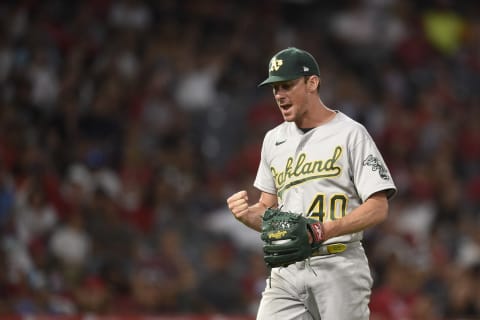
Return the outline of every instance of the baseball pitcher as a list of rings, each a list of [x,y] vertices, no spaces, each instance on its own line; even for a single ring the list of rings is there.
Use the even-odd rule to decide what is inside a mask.
[[[369,266],[362,244],[363,230],[381,222],[387,217],[389,200],[397,191],[390,173],[372,138],[364,127],[338,110],[333,110],[324,105],[319,95],[320,75],[318,64],[312,55],[306,51],[291,47],[276,53],[269,62],[269,77],[258,86],[270,85],[278,108],[285,121],[265,134],[261,154],[261,160],[254,184],[261,192],[260,199],[251,202],[246,191],[240,191],[227,198],[227,205],[236,219],[261,233],[265,261],[271,272],[261,299],[257,319],[307,319],[340,320],[369,319],[369,304],[372,282]]]

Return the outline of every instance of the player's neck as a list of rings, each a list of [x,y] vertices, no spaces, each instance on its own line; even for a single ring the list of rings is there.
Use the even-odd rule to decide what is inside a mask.
[[[309,112],[305,114],[299,122],[296,122],[297,127],[301,129],[305,129],[314,128],[320,126],[329,122],[336,116],[336,112],[327,107],[320,101],[319,105],[317,105],[313,108],[310,108]]]

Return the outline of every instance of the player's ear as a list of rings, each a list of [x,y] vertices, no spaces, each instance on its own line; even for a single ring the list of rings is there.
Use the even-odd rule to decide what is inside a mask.
[[[320,78],[317,76],[316,76],[313,75],[308,77],[306,82],[307,88],[309,92],[317,92],[320,85]]]

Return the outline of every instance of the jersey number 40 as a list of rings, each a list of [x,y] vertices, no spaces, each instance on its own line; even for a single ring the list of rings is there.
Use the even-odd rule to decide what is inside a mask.
[[[346,195],[342,194],[334,194],[329,197],[322,193],[318,193],[314,198],[309,208],[308,213],[308,217],[319,220],[321,222],[339,219],[345,216],[347,208],[348,203],[348,199]]]

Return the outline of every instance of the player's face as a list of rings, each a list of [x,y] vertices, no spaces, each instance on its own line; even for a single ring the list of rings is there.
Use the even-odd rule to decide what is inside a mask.
[[[307,100],[307,91],[304,77],[297,79],[283,82],[279,82],[272,84],[272,87],[275,100],[285,121],[301,123],[300,120],[306,112]]]

